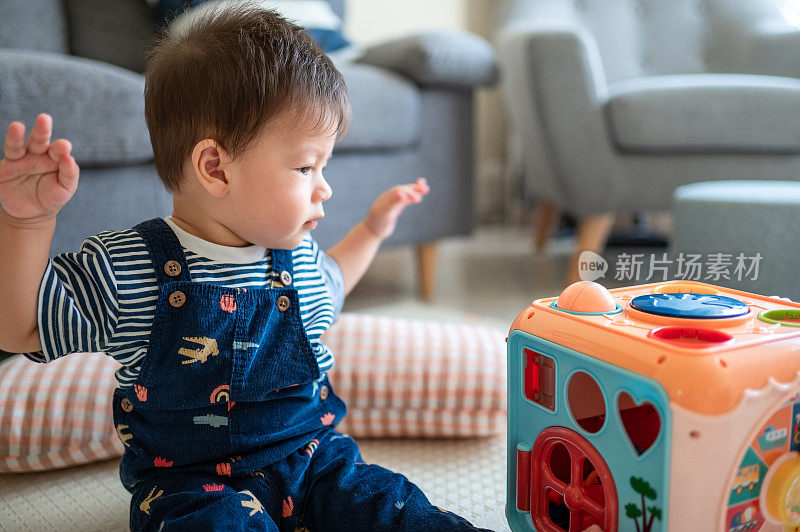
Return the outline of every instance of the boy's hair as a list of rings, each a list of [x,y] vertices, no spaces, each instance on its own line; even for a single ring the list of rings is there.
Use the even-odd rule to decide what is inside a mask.
[[[344,80],[325,53],[318,47],[306,30],[288,21],[276,13],[252,3],[219,2],[189,16],[189,20],[179,20],[160,39],[151,52],[146,71],[145,94],[145,114],[159,176],[170,191],[179,189],[184,166],[197,142],[207,138],[215,139],[232,158],[243,154],[265,129],[268,122],[284,112],[295,111],[299,123],[312,119],[316,129],[324,130],[335,126],[337,135],[343,135],[349,126],[350,108]]]

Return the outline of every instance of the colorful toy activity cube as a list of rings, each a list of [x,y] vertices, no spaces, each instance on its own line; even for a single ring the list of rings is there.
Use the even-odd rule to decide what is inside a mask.
[[[800,304],[696,282],[677,281],[607,290],[596,283],[582,282],[569,286],[558,298],[537,299],[516,318],[508,336],[508,476],[506,516],[513,531],[552,532],[593,530],[616,531],[771,531],[800,530],[800,462]]]

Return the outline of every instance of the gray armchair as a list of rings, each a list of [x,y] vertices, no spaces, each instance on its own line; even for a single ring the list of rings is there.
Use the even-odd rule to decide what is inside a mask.
[[[524,195],[545,203],[536,241],[543,247],[557,213],[563,210],[578,217],[577,247],[567,275],[569,281],[577,279],[577,255],[585,249],[601,252],[616,213],[669,209],[674,188],[687,183],[721,179],[800,179],[800,79],[800,35],[799,31],[787,23],[772,0],[509,0],[501,10],[498,47],[518,162],[525,171]]]
[[[52,253],[77,250],[83,238],[102,230],[127,228],[147,218],[171,213],[171,198],[156,177],[143,111],[143,79],[146,51],[155,38],[156,26],[146,0],[0,0],[0,125],[23,119],[30,128],[37,113],[46,111],[54,116],[54,138],[65,137],[73,141],[75,158],[83,170],[77,194],[59,215]],[[387,245],[417,245],[422,296],[430,298],[433,291],[435,244],[442,237],[470,233],[473,223],[472,107],[474,90],[480,85],[493,83],[497,75],[493,50],[484,40],[467,34],[436,32],[393,41],[367,49],[359,60],[338,63],[348,85],[354,115],[349,135],[336,148],[325,175],[335,190],[326,210],[329,214],[314,235],[323,247],[329,247],[365,214],[373,199],[387,187],[423,176],[429,179],[432,190],[422,205],[412,207]],[[338,15],[344,15],[343,0],[329,0]]]

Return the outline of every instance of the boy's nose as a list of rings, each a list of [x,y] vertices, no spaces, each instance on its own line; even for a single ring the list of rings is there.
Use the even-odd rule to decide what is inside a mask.
[[[323,202],[329,199],[332,195],[332,189],[323,176],[320,176],[320,182],[316,188],[317,201]]]

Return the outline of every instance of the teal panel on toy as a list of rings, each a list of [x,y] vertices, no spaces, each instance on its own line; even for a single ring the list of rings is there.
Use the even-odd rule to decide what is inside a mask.
[[[508,338],[508,476],[506,514],[511,528],[516,532],[539,530],[555,531],[571,529],[569,520],[578,520],[577,530],[596,523],[605,530],[636,531],[667,531],[668,487],[671,421],[668,395],[660,384],[650,379],[516,329]],[[518,473],[521,486],[517,491]]]

